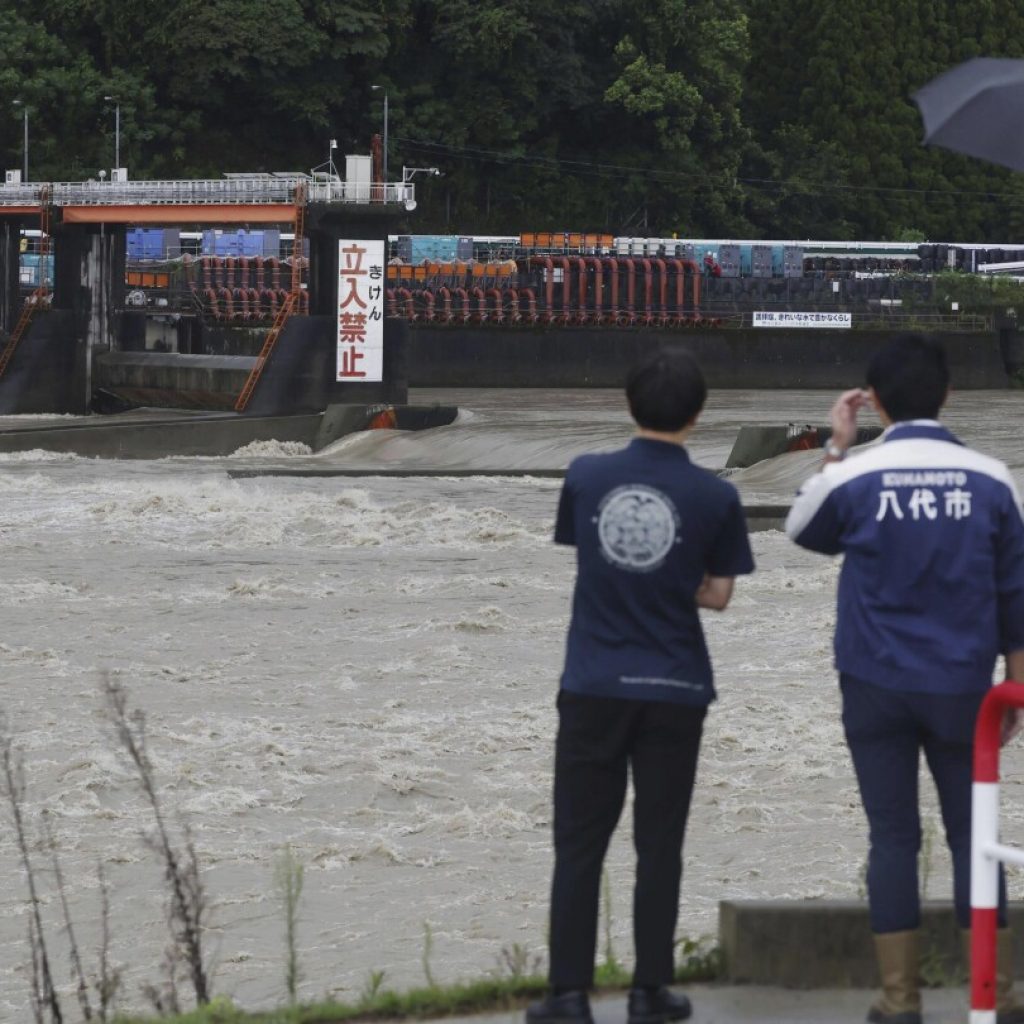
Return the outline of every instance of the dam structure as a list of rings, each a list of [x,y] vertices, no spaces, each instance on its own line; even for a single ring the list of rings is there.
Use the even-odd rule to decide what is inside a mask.
[[[143,406],[202,411],[228,419],[322,414],[331,405],[357,405],[369,410],[406,403],[405,322],[386,317],[382,295],[387,236],[415,205],[414,184],[347,181],[325,174],[235,174],[212,180],[121,181],[9,184],[0,189],[0,415],[114,412]],[[155,224],[224,229],[256,226],[291,236],[290,259],[273,262],[273,288],[252,294],[251,313],[231,344],[204,336],[211,310],[202,305],[211,288],[174,307],[163,299],[148,308],[126,267],[129,230]],[[30,294],[24,295],[24,250],[34,243],[38,279]],[[171,339],[152,343],[154,330]]]
[[[858,279],[790,246],[752,245],[749,273],[742,277],[745,249],[717,244],[713,255],[697,245],[660,239],[657,245],[594,235],[520,236],[497,245],[459,237],[454,259],[424,244],[437,238],[404,234],[417,199],[407,167],[398,182],[382,182],[379,157],[347,157],[345,180],[333,172],[228,174],[221,179],[10,183],[0,188],[0,415],[117,413],[138,408],[175,410],[166,423],[203,415],[237,437],[263,438],[256,418],[315,417],[306,425],[275,426],[278,436],[322,444],[320,416],[331,406],[359,406],[366,414],[334,416],[331,423],[371,422],[385,407],[406,405],[408,387],[618,388],[634,359],[662,345],[682,345],[695,354],[714,388],[835,388],[857,380],[872,352],[898,329],[942,331],[958,388],[1001,389],[1024,380],[1024,336],[1013,321],[937,310],[934,259],[918,258],[912,276]],[[367,311],[356,281],[374,291],[374,309]]]

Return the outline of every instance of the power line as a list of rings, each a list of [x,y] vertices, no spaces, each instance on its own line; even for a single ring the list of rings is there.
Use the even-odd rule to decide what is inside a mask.
[[[693,185],[693,176],[688,172],[654,168],[504,152],[469,146],[457,146],[425,140],[396,137],[395,141],[420,150],[445,154],[460,160],[565,169],[574,176],[615,177],[627,174],[662,183],[681,182],[691,186],[682,190],[691,193],[698,191]],[[763,190],[786,191],[792,194],[811,196],[830,196],[836,193],[877,194],[900,198],[923,197],[972,197],[1015,202],[1024,201],[1024,194],[974,190],[933,188],[915,188],[837,183],[806,183],[798,181],[751,177],[735,177],[734,182]]]

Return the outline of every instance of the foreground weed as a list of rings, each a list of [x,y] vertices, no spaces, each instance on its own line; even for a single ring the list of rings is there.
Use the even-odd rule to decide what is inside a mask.
[[[429,988],[433,989],[437,987],[433,973],[431,964],[434,948],[434,938],[432,929],[428,921],[423,921],[423,942],[422,963],[425,979]]]
[[[360,1001],[360,1005],[371,1004],[378,996],[381,991],[386,974],[386,969],[376,969],[370,971],[361,991]]]
[[[101,681],[108,714],[118,740],[135,768],[139,784],[152,812],[156,827],[151,845],[163,861],[165,879],[170,897],[168,919],[172,939],[165,962],[167,975],[165,991],[156,998],[157,1011],[176,1010],[178,1003],[176,973],[178,961],[183,961],[188,970],[197,1006],[210,1002],[210,990],[203,953],[203,938],[206,921],[207,904],[196,849],[188,826],[182,826],[183,841],[180,847],[172,841],[157,788],[154,768],[148,754],[145,715],[141,710],[129,710],[127,692],[120,681],[106,673]]]
[[[24,763],[21,755],[15,751],[13,738],[5,716],[0,715],[0,794],[7,799],[14,826],[16,843],[24,871],[29,895],[30,911],[28,928],[31,957],[31,1001],[33,1017],[37,1024],[44,1024],[44,1015],[48,1015],[52,1024],[63,1024],[62,1009],[54,984],[41,913],[35,871],[29,852],[29,842],[23,812],[26,790]]]
[[[297,990],[301,976],[298,959],[297,944],[297,930],[298,912],[304,881],[304,867],[295,855],[291,847],[287,844],[277,857],[274,868],[274,878],[278,896],[281,902],[285,920],[286,967],[285,977],[287,992],[292,1006],[297,1002]]]
[[[506,977],[513,981],[520,981],[528,977],[534,977],[540,973],[542,964],[542,957],[538,955],[532,955],[526,946],[517,942],[509,946],[503,946],[497,957],[497,969],[496,973],[499,978]]]

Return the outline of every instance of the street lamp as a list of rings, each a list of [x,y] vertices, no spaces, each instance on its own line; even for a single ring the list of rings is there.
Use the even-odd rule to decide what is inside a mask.
[[[382,174],[385,187],[388,181],[388,93],[385,87],[378,85],[372,85],[371,90],[379,90],[383,91],[384,102],[383,105],[383,159]]]
[[[412,188],[407,188],[404,186],[411,186],[412,180],[417,173],[422,173],[434,176],[442,176],[441,170],[436,167],[411,167],[403,166],[402,171],[402,186],[401,193],[404,198],[404,203],[406,210],[410,212],[416,209],[417,204],[415,199],[412,196]]]
[[[23,179],[26,184],[28,181],[29,153],[29,130],[28,126],[29,120],[29,107],[20,99],[16,99],[12,101],[12,105],[23,109]]]
[[[403,166],[402,179],[403,184],[409,183],[416,173],[424,173],[433,176],[442,176],[442,171],[436,167],[409,167]]]
[[[120,109],[119,100],[113,96],[108,95],[104,97],[105,101],[115,103],[115,157],[114,168],[120,168]]]

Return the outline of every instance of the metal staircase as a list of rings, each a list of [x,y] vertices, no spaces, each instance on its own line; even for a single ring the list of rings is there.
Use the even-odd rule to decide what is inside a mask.
[[[254,392],[264,368],[271,355],[287,321],[299,306],[301,290],[306,191],[304,182],[296,185],[294,196],[295,210],[291,276],[291,290],[277,313],[254,365],[235,403],[235,412],[244,412]]]
[[[51,209],[49,188],[44,187],[40,193],[40,222],[41,232],[40,239],[39,284],[23,304],[18,320],[0,356],[0,378],[2,378],[19,343],[25,335],[36,311],[43,306],[49,293],[47,278],[47,266],[51,248]]]

